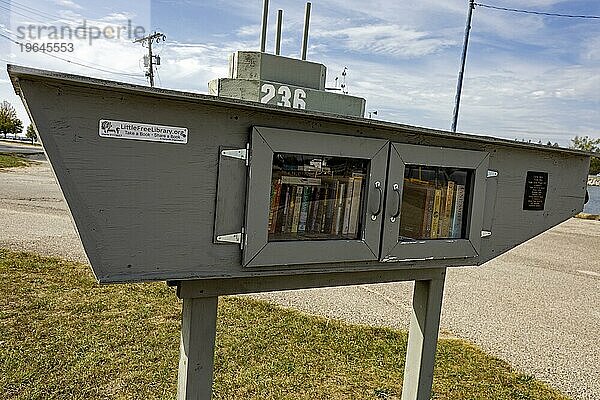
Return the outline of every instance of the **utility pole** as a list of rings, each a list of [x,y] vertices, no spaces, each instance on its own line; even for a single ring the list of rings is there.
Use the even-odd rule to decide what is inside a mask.
[[[160,65],[160,56],[156,55],[157,56],[153,55],[152,50],[152,44],[154,40],[158,43],[166,40],[166,35],[157,31],[152,34],[138,39],[133,42],[136,43],[142,43],[142,46],[148,45],[148,61],[144,63],[148,68],[145,76],[149,78],[150,86],[154,88],[154,65]]]
[[[451,128],[452,132],[456,132],[459,112],[460,102],[462,90],[463,79],[466,62],[467,51],[469,38],[471,27],[472,15],[475,4],[474,0],[469,0],[469,6],[466,25],[465,31],[465,35],[462,54],[461,64],[461,68],[459,72],[453,116],[453,120]]]

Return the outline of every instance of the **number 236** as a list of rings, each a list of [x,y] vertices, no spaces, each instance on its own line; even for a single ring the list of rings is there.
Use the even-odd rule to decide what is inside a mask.
[[[306,109],[306,92],[302,89],[295,89],[293,93],[293,99],[291,89],[287,86],[281,86],[277,89],[273,84],[263,84],[260,91],[264,94],[261,98],[261,103],[267,104],[279,94],[280,97],[276,104],[280,106],[302,109]]]

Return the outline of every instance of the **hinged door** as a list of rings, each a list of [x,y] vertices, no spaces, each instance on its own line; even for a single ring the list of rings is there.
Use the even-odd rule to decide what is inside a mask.
[[[479,256],[485,197],[486,179],[489,160],[486,152],[393,143],[391,145],[388,177],[386,189],[387,194],[381,253],[381,261],[389,262],[414,260],[466,258],[465,265],[470,264],[469,259]]]
[[[384,140],[259,127],[254,127],[251,135],[250,158],[245,223],[245,239],[242,262],[246,266],[262,266],[378,260],[379,251],[385,180],[389,142]]]

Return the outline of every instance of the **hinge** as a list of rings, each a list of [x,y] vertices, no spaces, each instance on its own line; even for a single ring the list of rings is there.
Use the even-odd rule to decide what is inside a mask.
[[[242,232],[238,233],[229,234],[225,235],[221,235],[216,237],[217,242],[221,242],[230,243],[240,244],[240,248],[243,249],[244,244],[243,239],[244,233],[244,229],[242,229]]]
[[[487,173],[487,178],[497,177],[499,174],[499,172],[494,170],[488,170]]]
[[[484,238],[490,237],[493,234],[491,233],[493,232],[489,231],[482,230],[481,233],[481,237]]]
[[[249,144],[247,144],[245,149],[240,149],[222,150],[221,153],[222,156],[245,160],[246,165],[249,165]]]

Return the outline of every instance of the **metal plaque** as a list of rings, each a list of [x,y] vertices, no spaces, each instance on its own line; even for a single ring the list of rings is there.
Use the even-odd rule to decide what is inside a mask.
[[[548,183],[548,172],[541,172],[529,171],[527,172],[523,206],[523,210],[534,211],[539,211],[544,210]]]

